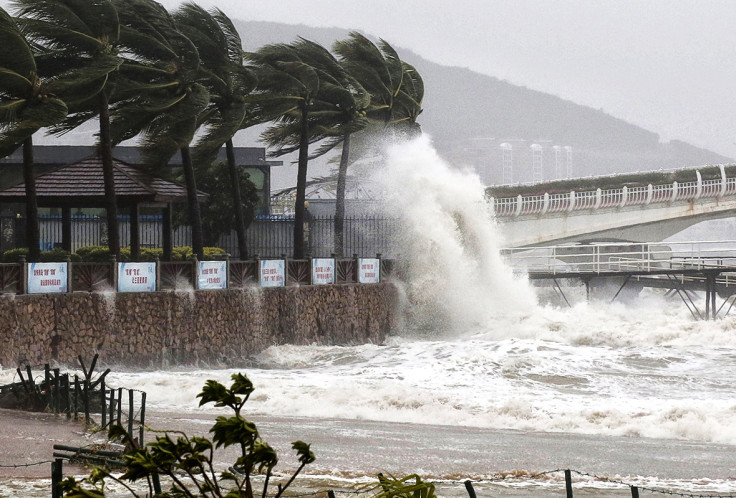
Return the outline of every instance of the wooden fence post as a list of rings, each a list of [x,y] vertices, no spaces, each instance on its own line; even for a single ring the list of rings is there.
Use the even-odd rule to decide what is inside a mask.
[[[569,498],[573,498],[573,492],[572,485],[571,472],[569,469],[564,471],[565,472],[566,492],[566,497]]]
[[[134,392],[131,388],[128,391],[129,404],[128,421],[128,434],[131,439],[133,439],[133,430],[134,408]]]
[[[62,496],[61,490],[58,485],[61,483],[63,476],[62,459],[57,458],[53,461],[51,465],[52,491],[52,498],[61,498]]]
[[[140,423],[139,432],[139,447],[144,448],[144,434],[145,416],[146,392],[142,392],[141,395]]]
[[[476,498],[476,494],[471,481],[470,480],[466,480],[464,484],[467,491],[469,495],[469,498]]]
[[[631,486],[631,490],[632,498],[639,498],[639,494],[638,487],[634,486]]]
[[[100,409],[101,415],[101,426],[104,430],[107,425],[107,415],[106,390],[105,381],[103,377],[100,384],[100,395],[101,411]]]

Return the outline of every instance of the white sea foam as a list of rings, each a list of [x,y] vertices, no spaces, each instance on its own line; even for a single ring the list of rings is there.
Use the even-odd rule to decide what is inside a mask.
[[[730,317],[716,322],[694,321],[681,302],[667,300],[657,291],[644,292],[632,305],[577,302],[572,309],[537,306],[528,283],[515,279],[499,258],[500,237],[484,203],[482,186],[474,174],[450,168],[432,149],[426,137],[388,150],[387,168],[378,174],[389,192],[385,210],[400,217],[402,227],[400,241],[408,327],[384,345],[338,346],[273,346],[258,356],[256,367],[246,371],[258,388],[248,406],[259,413],[278,416],[327,417],[543,431],[685,439],[736,444],[736,405],[732,387],[736,382],[736,319]],[[146,390],[154,404],[195,410],[195,396],[207,378],[228,382],[231,370],[114,375],[121,384]]]

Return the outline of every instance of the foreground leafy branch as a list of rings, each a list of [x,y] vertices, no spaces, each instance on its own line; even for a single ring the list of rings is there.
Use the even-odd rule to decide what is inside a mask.
[[[278,484],[274,493],[269,493],[269,485],[273,470],[279,461],[276,451],[262,439],[255,424],[242,416],[240,412],[254,390],[250,380],[243,374],[234,374],[229,388],[213,380],[208,380],[198,396],[201,406],[211,403],[215,406],[232,410],[232,416],[218,416],[210,431],[212,439],[204,437],[191,437],[179,432],[169,431],[157,436],[155,441],[141,448],[121,426],[111,428],[110,438],[119,438],[132,449],[124,455],[125,472],[117,478],[107,469],[96,467],[87,478],[79,482],[71,476],[60,484],[66,496],[73,498],[96,498],[105,496],[106,480],[114,481],[126,488],[133,497],[141,497],[129,484],[144,479],[149,487],[147,495],[161,498],[198,497],[249,498],[272,496],[279,498],[304,468],[316,459],[308,444],[298,440],[291,445],[296,452],[300,465],[284,485]],[[227,472],[217,472],[214,467],[215,450],[231,446],[239,447],[240,455]],[[262,491],[255,495],[252,477],[258,474],[265,474]],[[168,491],[162,491],[159,478],[162,474],[170,479],[172,485]]]

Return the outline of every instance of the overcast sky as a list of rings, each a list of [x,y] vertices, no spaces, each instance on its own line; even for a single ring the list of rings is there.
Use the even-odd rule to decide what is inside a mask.
[[[277,0],[270,2],[247,0],[199,0],[199,4],[205,7],[216,5],[233,18],[282,22],[327,27],[356,28],[385,39],[395,46],[408,48],[428,59],[448,65],[462,66],[518,84],[553,94],[606,112],[659,133],[663,140],[680,139],[736,158],[736,2],[728,0],[453,0],[362,0]],[[163,4],[171,10],[181,2],[164,0]],[[7,7],[8,1],[0,0],[0,4]]]

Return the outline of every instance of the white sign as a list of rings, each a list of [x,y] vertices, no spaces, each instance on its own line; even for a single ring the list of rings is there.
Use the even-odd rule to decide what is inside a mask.
[[[374,258],[358,258],[358,283],[380,283],[380,259]]]
[[[312,261],[312,284],[315,285],[334,284],[335,280],[335,259],[331,258],[314,258]]]
[[[260,276],[260,285],[263,287],[279,287],[285,285],[285,260],[261,260],[259,272]]]
[[[199,261],[198,278],[198,289],[227,289],[227,261]]]
[[[28,294],[43,293],[63,293],[67,292],[67,262],[61,263],[32,263],[28,264]]]
[[[156,290],[156,264],[153,262],[126,262],[122,263],[118,263],[118,292],[152,292]]]

